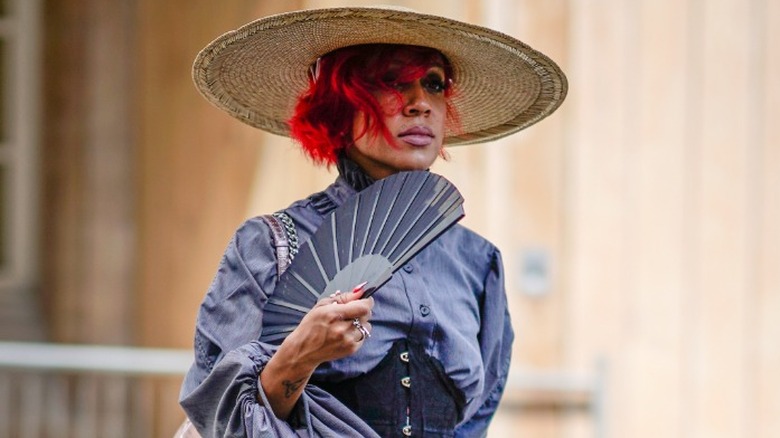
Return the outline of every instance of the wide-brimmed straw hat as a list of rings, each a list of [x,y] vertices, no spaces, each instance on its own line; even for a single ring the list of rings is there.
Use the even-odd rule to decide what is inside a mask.
[[[287,121],[292,114],[297,99],[308,86],[308,71],[319,57],[341,47],[375,43],[414,45],[434,48],[446,56],[453,67],[456,91],[452,99],[459,118],[458,130],[446,132],[445,144],[454,145],[484,142],[500,138],[526,128],[552,113],[564,100],[567,90],[567,81],[561,69],[548,57],[515,38],[487,28],[437,16],[423,14],[404,9],[380,7],[343,7],[288,12],[259,19],[218,37],[198,54],[193,67],[193,77],[198,89],[210,102],[247,124],[278,135],[289,136]]]

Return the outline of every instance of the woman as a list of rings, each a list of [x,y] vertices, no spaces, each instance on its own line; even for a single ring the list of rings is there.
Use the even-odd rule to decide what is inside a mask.
[[[250,125],[296,139],[316,164],[336,165],[340,175],[331,186],[279,212],[288,234],[274,238],[274,224],[260,218],[250,219],[236,232],[198,315],[195,337],[195,361],[182,387],[181,404],[202,436],[484,436],[501,396],[508,371],[513,335],[507,310],[500,253],[491,243],[461,226],[450,228],[410,261],[371,298],[362,299],[362,285],[321,300],[278,347],[258,342],[263,325],[263,309],[280,275],[278,239],[307,240],[330,212],[373,182],[405,170],[427,170],[448,145],[484,142],[516,132],[546,117],[560,105],[566,93],[566,79],[554,62],[511,37],[480,27],[405,10],[378,8],[339,8],[296,12],[264,18],[219,38],[202,51],[194,66],[195,82],[202,93],[217,106]]]

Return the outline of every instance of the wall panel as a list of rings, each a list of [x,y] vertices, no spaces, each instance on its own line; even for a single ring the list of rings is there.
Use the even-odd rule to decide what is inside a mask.
[[[627,374],[625,415],[620,416],[629,432],[641,431],[642,436],[673,436],[677,433],[682,405],[678,397],[669,395],[681,384],[681,365],[679,359],[682,349],[679,336],[682,325],[683,267],[683,225],[685,174],[685,80],[688,67],[686,39],[688,33],[686,10],[678,1],[637,2],[628,16],[632,36],[628,38],[632,47],[627,55],[632,66],[626,90],[626,146],[630,157],[626,161],[627,184],[630,190],[622,204],[628,215],[626,226],[628,253],[624,275],[626,279],[625,342],[622,353],[627,359]]]
[[[198,51],[210,41],[225,32],[258,17],[282,11],[283,4],[245,0],[223,3],[200,1],[183,4],[176,2],[139,1],[139,83],[138,106],[140,115],[139,144],[140,175],[138,188],[141,243],[139,250],[141,341],[147,344],[182,347],[191,345],[196,310],[206,291],[232,233],[245,217],[248,196],[262,137],[258,131],[236,121],[210,105],[197,92],[190,78],[191,65]]]
[[[44,54],[45,90],[42,155],[43,167],[42,267],[45,299],[50,314],[49,325],[52,340],[72,342],[126,343],[134,341],[135,317],[128,309],[134,309],[136,227],[134,221],[133,107],[132,103],[133,75],[132,64],[126,64],[132,56],[134,28],[130,19],[133,2],[125,1],[106,9],[94,2],[45,2],[46,29]]]
[[[699,182],[698,205],[692,216],[698,225],[695,234],[694,249],[696,281],[694,321],[686,335],[696,337],[696,346],[690,356],[693,378],[692,387],[695,394],[691,408],[694,437],[738,436],[744,432],[746,425],[746,402],[744,390],[747,374],[744,344],[746,336],[746,311],[751,295],[747,290],[748,194],[749,185],[748,160],[751,147],[744,142],[748,136],[749,98],[748,79],[750,29],[748,25],[750,2],[717,1],[706,3],[701,11],[703,42],[701,49],[703,63],[700,135],[700,162],[690,164],[698,167]]]
[[[617,406],[627,406],[627,392],[620,389],[630,387],[626,365],[630,362],[624,353],[628,303],[626,270],[629,259],[626,225],[629,215],[625,205],[631,185],[626,168],[630,145],[626,123],[630,109],[625,94],[633,82],[629,76],[633,70],[626,55],[635,48],[630,45],[632,24],[626,21],[630,13],[627,3],[615,0],[602,0],[595,2],[571,2],[570,70],[571,92],[568,110],[572,112],[568,135],[570,153],[567,157],[566,191],[570,194],[565,205],[568,264],[564,269],[568,278],[567,327],[567,364],[572,368],[588,369],[600,356],[608,359],[609,379],[606,410],[612,413]],[[608,417],[611,433],[617,436],[631,436],[621,423],[616,424]]]
[[[750,137],[757,142],[757,158],[755,162],[756,178],[759,178],[756,211],[759,216],[755,221],[756,227],[752,239],[755,250],[755,290],[750,291],[755,297],[751,326],[757,331],[748,334],[751,348],[745,353],[754,359],[755,368],[749,370],[752,398],[749,402],[750,437],[771,438],[780,430],[780,395],[775,388],[780,388],[780,316],[780,218],[780,129],[775,121],[780,113],[780,90],[776,83],[776,78],[780,77],[780,2],[767,0],[754,2],[754,17],[759,36],[754,40],[757,59],[753,65],[757,68],[754,76],[757,80],[753,93],[757,107],[754,112],[756,133]]]

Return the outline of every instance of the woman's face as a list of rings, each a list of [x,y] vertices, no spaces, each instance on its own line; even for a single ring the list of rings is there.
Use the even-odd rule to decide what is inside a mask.
[[[380,179],[400,171],[428,169],[436,159],[443,145],[447,107],[445,95],[445,69],[433,62],[422,77],[411,82],[388,81],[400,95],[400,102],[397,94],[387,90],[381,90],[373,93],[384,113],[383,121],[392,137],[392,145],[384,135],[359,135],[365,131],[365,115],[360,112],[356,114],[353,125],[353,138],[358,137],[353,146],[347,149],[348,156],[354,161],[370,176],[375,179]],[[387,76],[393,77],[393,69],[401,69],[405,64],[404,51],[397,53],[392,61],[390,71]]]

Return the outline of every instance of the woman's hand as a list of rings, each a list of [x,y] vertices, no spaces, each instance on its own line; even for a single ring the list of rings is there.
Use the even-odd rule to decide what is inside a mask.
[[[370,333],[371,325],[367,322],[373,306],[373,298],[360,301],[363,291],[361,289],[354,293],[338,293],[331,297],[322,300],[304,317],[299,325],[285,340],[280,348],[284,348],[291,355],[290,360],[313,369],[322,363],[348,356],[357,351],[365,340],[364,335],[352,322],[357,318],[363,327]]]
[[[314,371],[321,363],[349,356],[358,350],[367,339],[366,334],[370,333],[372,327],[368,321],[374,302],[372,297],[361,301],[363,290],[361,285],[351,292],[335,294],[320,301],[302,320],[296,329],[285,339],[260,375],[260,381],[273,410],[278,418],[286,419],[297,401],[305,385]],[[355,322],[356,319],[366,332],[361,331]]]

